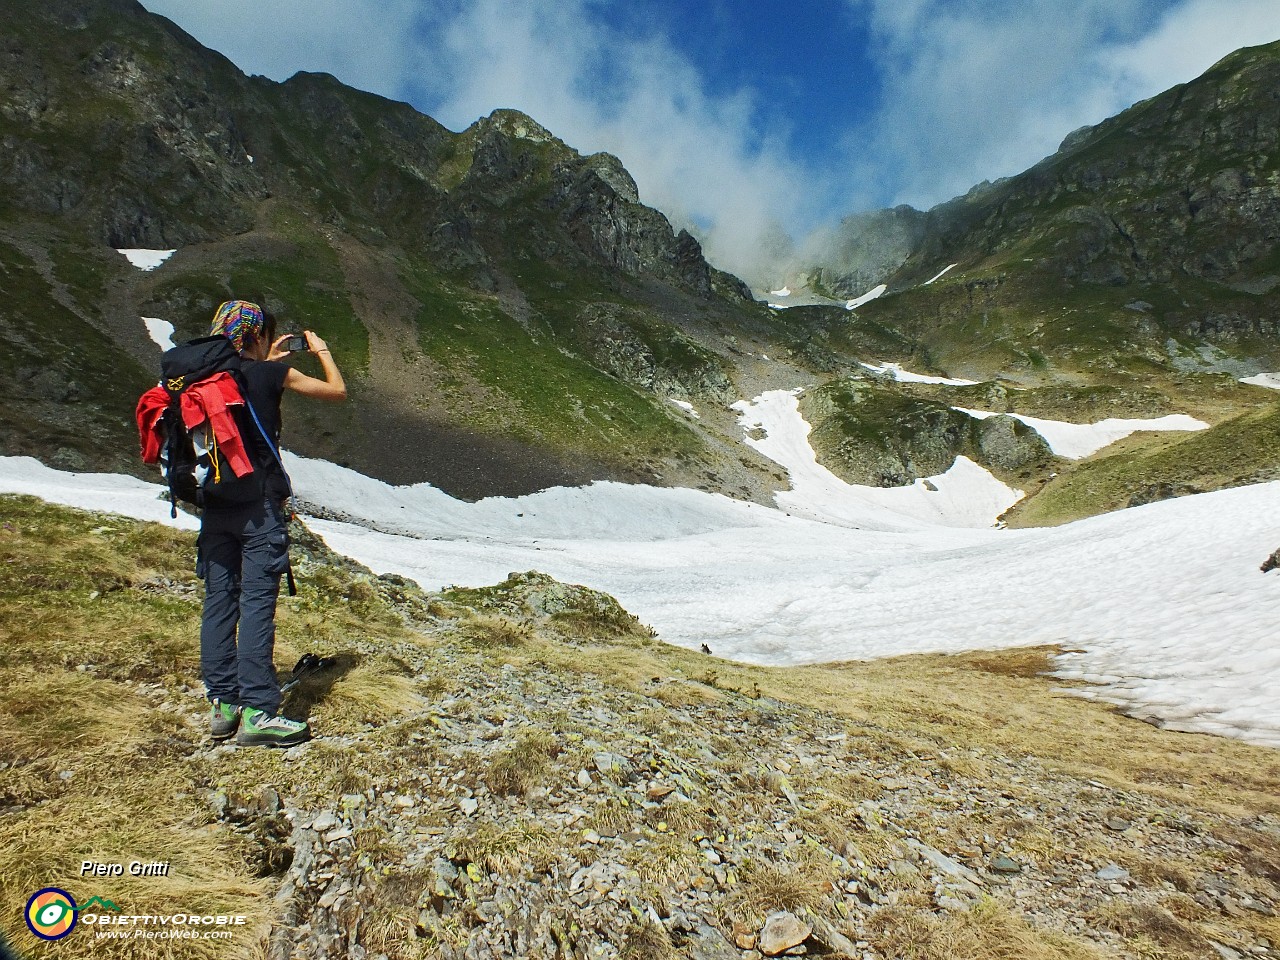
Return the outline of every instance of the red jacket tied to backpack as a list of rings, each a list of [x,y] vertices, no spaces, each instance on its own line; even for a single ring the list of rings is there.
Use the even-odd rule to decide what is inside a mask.
[[[253,468],[237,424],[229,407],[245,405],[239,386],[230,373],[224,371],[189,386],[180,394],[179,401],[183,424],[190,431],[208,421],[219,450],[236,476],[241,477],[251,473]],[[137,408],[137,420],[141,442],[143,463],[158,464],[166,437],[163,425],[163,416],[171,401],[171,396],[164,386],[157,385],[142,395]]]
[[[147,464],[159,463],[168,484],[174,515],[178,499],[200,507],[234,505],[262,498],[264,491],[262,463],[256,463],[246,441],[256,426],[270,454],[279,464],[279,454],[247,399],[240,358],[231,341],[222,335],[191,340],[164,353],[161,363],[162,382],[141,396],[136,411],[142,457]]]

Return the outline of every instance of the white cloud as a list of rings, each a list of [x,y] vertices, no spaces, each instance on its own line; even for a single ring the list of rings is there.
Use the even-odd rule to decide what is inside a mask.
[[[877,44],[871,55],[882,68],[885,90],[873,123],[848,139],[856,170],[868,181],[849,185],[851,198],[902,201],[925,207],[963,192],[978,181],[1018,173],[1054,151],[1064,136],[1081,125],[1096,123],[1177,83],[1191,80],[1235,48],[1280,39],[1280,5],[1273,0],[1184,0],[1173,4],[1149,0],[1079,0],[1070,4],[1046,0],[849,0],[855,14],[867,15]]]
[[[1103,51],[1100,59],[1106,71],[1117,79],[1117,96],[1132,102],[1196,77],[1235,49],[1280,40],[1280,4],[1273,0],[1188,0],[1164,16],[1153,30],[1133,43]]]
[[[664,211],[677,227],[689,227],[702,238],[710,260],[747,275],[768,272],[761,251],[783,222],[795,223],[815,214],[812,205],[819,178],[781,145],[781,137],[759,129],[760,110],[750,89],[713,98],[698,68],[661,36],[623,36],[593,17],[584,0],[537,0],[514,7],[499,0],[477,0],[445,30],[443,70],[426,84],[443,123],[459,127],[501,105],[523,110],[581,152],[609,151],[620,156],[636,180],[644,201]]]

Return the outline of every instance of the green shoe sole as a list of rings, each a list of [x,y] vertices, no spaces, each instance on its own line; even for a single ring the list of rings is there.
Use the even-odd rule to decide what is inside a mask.
[[[297,733],[283,736],[267,733],[246,733],[242,731],[236,735],[235,742],[237,746],[260,746],[284,748],[294,746],[308,741],[312,738],[310,730],[306,729]]]
[[[239,730],[236,736],[236,745],[243,746],[290,747],[310,740],[312,735],[309,725],[304,722],[293,721],[283,717],[269,715],[254,709],[247,709],[242,714]]]

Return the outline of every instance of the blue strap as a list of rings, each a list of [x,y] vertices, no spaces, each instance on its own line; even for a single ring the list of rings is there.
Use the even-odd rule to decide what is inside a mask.
[[[290,499],[294,496],[291,481],[274,442],[267,433],[247,396],[245,396],[244,401],[258,430],[275,460],[279,466],[284,477],[289,491]]]
[[[246,394],[244,401],[259,432],[263,438],[282,472],[289,492],[290,507],[292,511],[294,495],[291,482],[275,444],[263,426]],[[298,592],[290,559],[286,568],[286,578],[289,596],[296,596]]]

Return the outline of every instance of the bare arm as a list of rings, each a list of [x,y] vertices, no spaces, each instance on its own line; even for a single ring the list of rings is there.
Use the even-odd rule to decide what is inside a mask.
[[[320,361],[324,375],[324,379],[313,378],[290,367],[284,381],[284,387],[305,396],[333,402],[340,402],[346,399],[347,393],[344,380],[334,361],[325,341],[311,331],[305,331],[309,349]]]

